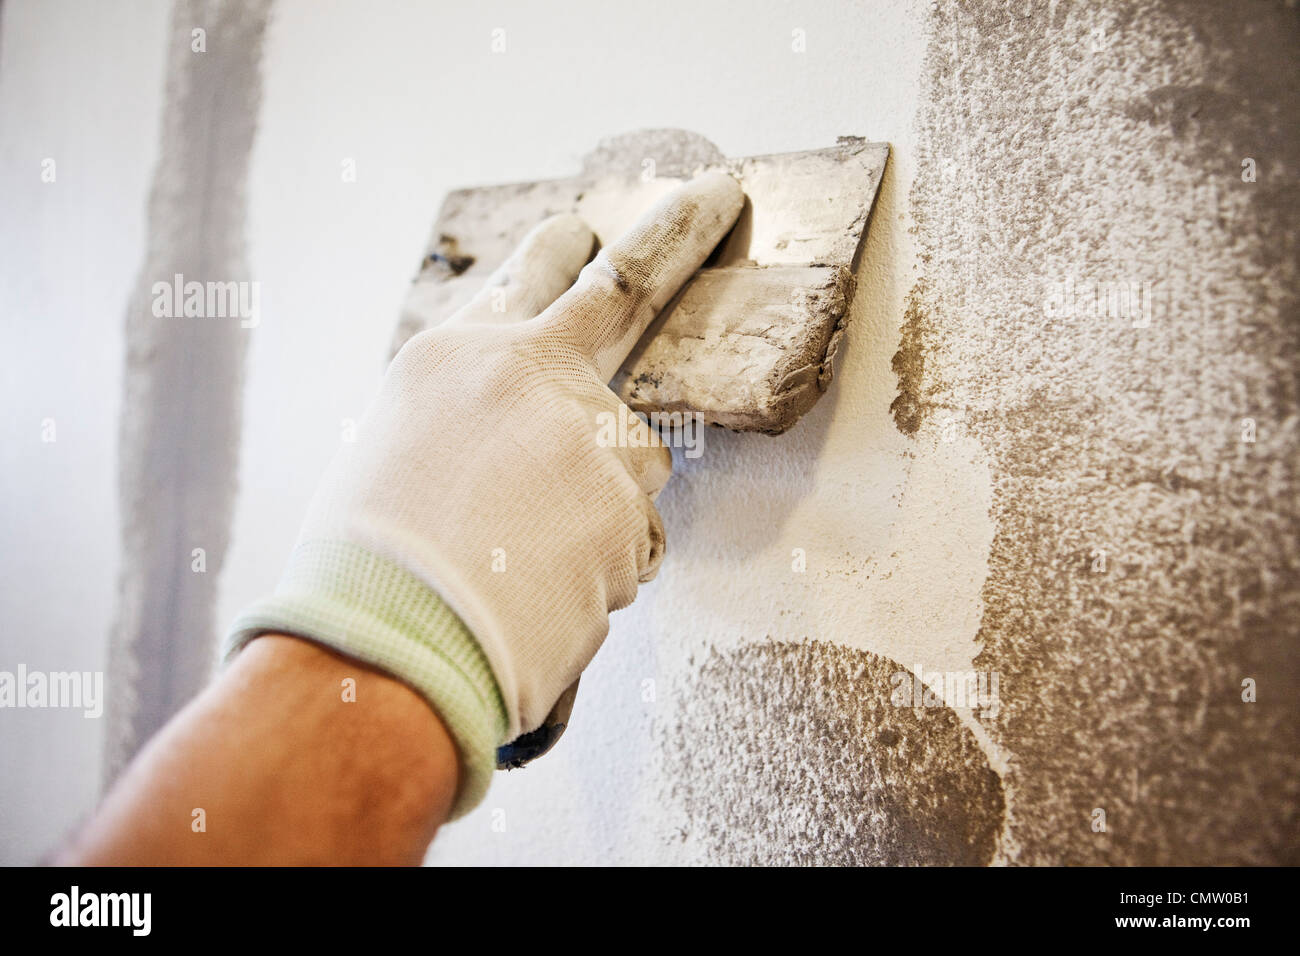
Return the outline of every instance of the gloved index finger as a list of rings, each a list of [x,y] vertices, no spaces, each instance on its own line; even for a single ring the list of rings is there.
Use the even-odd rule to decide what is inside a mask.
[[[604,382],[610,380],[654,317],[704,262],[737,220],[745,199],[738,182],[723,172],[703,174],[669,193],[648,210],[619,240],[601,250],[594,260],[585,266],[573,286],[538,317],[538,321],[564,332],[594,361]]]

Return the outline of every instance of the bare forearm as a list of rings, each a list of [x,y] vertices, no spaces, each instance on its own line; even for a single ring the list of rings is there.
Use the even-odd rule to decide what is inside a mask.
[[[58,858],[64,864],[418,864],[453,802],[457,784],[457,753],[450,737],[430,705],[405,685],[354,661],[297,638],[268,635],[253,641],[212,686],[180,713],[142,752],[86,828]]]

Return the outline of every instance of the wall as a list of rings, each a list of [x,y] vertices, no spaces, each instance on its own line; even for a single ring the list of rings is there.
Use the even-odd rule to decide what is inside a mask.
[[[274,583],[317,475],[376,385],[403,293],[443,192],[456,185],[568,175],[602,136],[667,125],[702,132],[730,156],[822,146],[844,133],[891,141],[895,150],[871,226],[851,329],[831,393],[784,437],[709,433],[703,458],[682,460],[661,501],[670,555],[584,676],[571,729],[552,755],[497,780],[483,807],[439,836],[429,862],[1223,862],[1292,860],[1296,797],[1294,631],[1297,579],[1294,230],[1292,226],[1295,11],[1260,4],[1231,19],[1190,3],[749,4],[741,17],[721,5],[670,2],[647,9],[578,2],[560,19],[526,6],[326,3],[275,2],[263,41],[257,133],[250,154],[211,149],[219,164],[247,164],[244,258],[263,290],[262,319],[243,344],[239,442],[228,548],[217,541],[211,619],[191,622],[184,645],[202,647],[242,605]],[[24,300],[34,309],[59,300],[62,274],[99,279],[103,300],[61,306],[62,334],[39,340],[12,382],[16,428],[44,417],[28,395],[82,404],[88,447],[51,482],[30,439],[7,441],[7,481],[6,541],[50,542],[44,562],[5,549],[4,648],[48,669],[102,661],[114,617],[115,413],[119,383],[70,373],[66,361],[120,368],[130,279],[147,257],[142,204],[160,127],[160,69],[189,18],[230,15],[197,3],[169,24],[157,5],[138,7],[113,51],[91,43],[78,69],[104,72],[97,88],[131,101],[135,125],[92,151],[132,171],[87,191],[85,234],[112,240],[113,270],[28,254],[47,279]],[[99,738],[91,723],[14,722],[5,712],[5,793],[4,860],[32,857],[89,801]],[[76,96],[64,89],[32,102],[42,54],[66,83],[67,9],[5,3],[0,94],[29,154]],[[998,674],[1001,708],[893,706],[897,674],[918,670]],[[1047,312],[1066,279],[1074,286],[1144,282],[1164,305],[1146,321]],[[53,589],[68,579],[101,596],[72,608]],[[152,98],[136,89],[123,61],[152,63]],[[52,229],[58,212],[29,204],[21,222]],[[123,568],[123,594],[165,558]],[[1259,702],[1241,703],[1241,678],[1257,678]],[[40,770],[40,753],[65,754],[64,770]],[[1241,182],[1244,156],[1258,159],[1258,181]],[[1238,440],[1244,417],[1256,419],[1256,442]],[[19,26],[32,58],[12,60]],[[492,29],[505,28],[506,52],[491,52]],[[68,557],[93,539],[97,561]],[[7,300],[5,323],[31,329]],[[11,226],[5,250],[25,246]]]
[[[116,584],[119,568],[116,447],[125,355],[122,318],[145,238],[145,204],[158,147],[168,9],[164,3],[5,3],[0,10],[0,314],[9,359],[0,381],[0,542],[0,670],[103,671],[107,665],[109,628],[116,612]],[[0,862],[29,861],[48,848],[77,816],[92,805],[100,788],[106,719],[85,719],[80,711],[3,710],[0,714]]]

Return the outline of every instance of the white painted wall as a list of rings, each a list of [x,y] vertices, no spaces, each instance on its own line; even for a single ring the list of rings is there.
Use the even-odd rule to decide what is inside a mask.
[[[0,393],[0,670],[104,671],[118,569],[116,443],[121,391],[124,309],[142,255],[146,204],[158,137],[168,4],[164,2],[97,3],[92,0],[6,1],[0,11],[0,312],[6,350]],[[0,710],[0,863],[30,861],[49,847],[98,795],[103,722],[70,710]],[[42,182],[42,163],[53,158],[55,182]],[[54,419],[54,442],[42,442],[43,420]]]

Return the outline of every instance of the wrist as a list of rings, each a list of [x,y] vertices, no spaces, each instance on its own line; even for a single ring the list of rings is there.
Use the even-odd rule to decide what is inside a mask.
[[[490,666],[477,641],[451,609],[428,585],[395,563],[344,541],[307,542],[296,548],[285,576],[274,595],[248,608],[235,623],[223,649],[223,658],[229,662],[248,642],[263,634],[278,633],[304,638],[381,670],[418,692],[433,709],[457,746],[460,784],[450,820],[469,812],[486,794],[496,762],[496,748],[505,741],[506,711]]]

